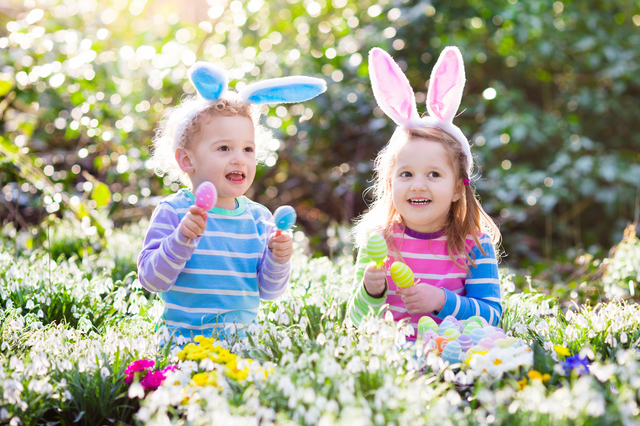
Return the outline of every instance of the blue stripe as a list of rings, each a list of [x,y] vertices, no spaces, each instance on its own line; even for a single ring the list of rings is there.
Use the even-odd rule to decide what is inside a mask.
[[[259,295],[253,296],[242,296],[201,294],[185,293],[171,292],[171,295],[167,295],[164,299],[165,303],[196,309],[199,308],[232,310],[230,309],[245,310],[255,309],[259,307],[260,299]],[[207,303],[202,303],[204,299]]]

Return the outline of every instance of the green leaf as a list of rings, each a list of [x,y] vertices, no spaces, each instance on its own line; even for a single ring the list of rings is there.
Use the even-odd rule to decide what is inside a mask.
[[[94,186],[91,196],[92,200],[96,202],[98,208],[108,205],[111,200],[111,193],[107,185],[103,183],[99,183]]]

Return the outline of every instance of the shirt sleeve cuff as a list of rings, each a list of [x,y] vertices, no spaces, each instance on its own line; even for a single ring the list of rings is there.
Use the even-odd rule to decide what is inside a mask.
[[[373,305],[375,306],[380,305],[385,302],[387,294],[387,287],[385,282],[385,290],[382,296],[378,298],[376,298],[368,294],[364,284],[364,281],[362,279],[360,287],[360,292],[362,297],[368,304]]]
[[[445,294],[445,302],[443,307],[440,312],[436,313],[434,311],[433,315],[441,319],[443,319],[449,315],[453,315],[459,302],[457,295],[449,290],[442,288]]]

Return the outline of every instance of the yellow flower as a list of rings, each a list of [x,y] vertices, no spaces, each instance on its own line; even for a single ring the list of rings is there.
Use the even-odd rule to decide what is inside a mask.
[[[502,364],[502,361],[500,359],[496,358],[493,363],[494,365],[498,365]]]
[[[571,353],[567,348],[557,345],[555,345],[554,348],[556,352],[560,355],[565,356],[570,356],[571,354]]]
[[[189,353],[193,350],[197,348],[197,346],[193,343],[188,343],[178,354],[178,358],[182,361],[184,361]]]
[[[199,386],[201,387],[209,385],[212,386],[217,386],[218,375],[216,371],[212,371],[210,372],[204,372],[195,374],[192,378],[190,384],[193,386]]]
[[[208,352],[203,348],[198,347],[190,352],[186,357],[189,360],[201,360],[207,357],[208,356]]]
[[[241,381],[246,379],[250,371],[249,367],[242,359],[238,359],[237,358],[232,361],[228,362],[225,369],[225,374],[229,377],[237,381]],[[243,362],[245,368],[239,369],[238,367],[238,362]]]
[[[542,374],[539,372],[535,370],[532,370],[528,372],[528,376],[531,381],[538,380],[542,381]]]
[[[523,377],[521,381],[520,379],[518,382],[518,385],[520,390],[524,389],[527,385],[527,381],[526,377]]]
[[[215,339],[213,338],[207,338],[201,335],[199,335],[194,337],[194,341],[198,343],[202,346],[207,345],[207,344],[212,345],[215,341]]]

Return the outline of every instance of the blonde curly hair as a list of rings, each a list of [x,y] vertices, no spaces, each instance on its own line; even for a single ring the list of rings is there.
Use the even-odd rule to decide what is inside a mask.
[[[178,148],[189,148],[193,142],[193,137],[199,130],[204,120],[212,115],[240,115],[251,119],[255,130],[256,158],[257,162],[263,162],[268,154],[267,145],[273,136],[271,132],[259,123],[260,107],[256,105],[244,102],[233,92],[227,92],[224,96],[215,101],[208,101],[196,96],[185,97],[178,106],[172,108],[163,116],[155,133],[151,158],[155,172],[160,176],[166,175],[173,181],[178,181],[190,188],[191,184],[188,174],[181,170],[175,159],[175,153]]]

